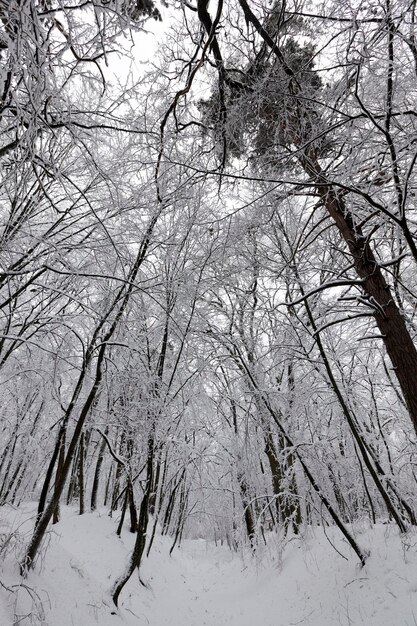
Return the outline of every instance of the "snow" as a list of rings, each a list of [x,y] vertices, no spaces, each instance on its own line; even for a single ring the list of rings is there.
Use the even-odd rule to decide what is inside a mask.
[[[357,541],[372,552],[364,568],[359,567],[357,559],[335,528],[309,528],[299,537],[294,537],[283,543],[282,538],[272,534],[254,557],[249,552],[237,554],[227,548],[202,539],[187,540],[169,556],[172,539],[157,535],[149,559],[145,559],[141,572],[145,588],[135,575],[122,593],[119,611],[113,606],[110,595],[111,585],[125,566],[135,537],[125,529],[120,539],[115,534],[117,521],[103,512],[80,516],[72,509],[64,508],[61,522],[51,528],[48,540],[49,544],[36,568],[21,586],[16,561],[30,532],[33,508],[25,506],[17,512],[5,506],[0,509],[0,531],[4,539],[11,529],[14,537],[3,551],[7,555],[0,569],[0,625],[85,626],[140,626],[291,626],[301,624],[309,626],[346,626],[363,624],[367,626],[415,626],[417,621],[417,537],[413,532],[401,538],[395,528],[388,524],[356,530]]]

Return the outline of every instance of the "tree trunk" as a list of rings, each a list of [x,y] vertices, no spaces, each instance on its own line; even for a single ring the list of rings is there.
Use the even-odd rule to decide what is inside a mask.
[[[131,480],[129,478],[127,488],[128,497],[128,501],[130,516],[130,533],[137,533],[138,521],[137,512],[135,503],[133,485]]]
[[[295,534],[297,534],[301,523],[301,512],[298,499],[297,488],[295,481],[294,470],[294,460],[293,455],[288,455],[285,470],[281,465],[278,459],[278,455],[272,435],[269,429],[264,433],[265,445],[265,452],[267,456],[270,468],[272,481],[273,490],[275,497],[276,507],[278,518],[283,521],[285,534],[292,525]],[[288,475],[289,483],[287,495],[284,492],[284,472]]]
[[[123,500],[123,504],[121,512],[121,515],[117,530],[116,531],[117,536],[121,537],[121,534],[125,517],[128,501],[128,489],[126,488],[125,492],[125,496]]]
[[[126,584],[132,575],[135,569],[139,569],[146,543],[146,537],[149,519],[149,500],[152,489],[153,480],[154,445],[153,432],[151,432],[148,438],[147,461],[147,469],[146,484],[140,508],[137,532],[135,544],[129,563],[125,572],[115,583],[113,588],[112,597],[114,603],[117,607],[120,594]]]
[[[119,498],[120,486],[120,479],[123,467],[123,464],[117,463],[116,467],[112,498],[111,512],[115,511],[117,508]],[[119,450],[119,455],[123,456],[124,452],[125,444],[125,434],[122,430],[120,441]]]
[[[310,151],[301,161],[305,170],[317,184],[317,189],[324,206],[335,223],[350,252],[356,272],[362,281],[361,286],[370,306],[374,312],[374,317],[404,397],[410,418],[417,435],[417,352],[416,348],[380,267],[371,249],[369,238],[365,236],[347,206],[344,198],[327,179],[320,166],[314,152]]]
[[[352,535],[347,528],[314,478],[307,465],[301,455],[299,449],[295,446],[287,433],[281,421],[279,412],[275,411],[268,399],[264,394],[259,387],[256,379],[247,364],[241,357],[237,360],[235,353],[234,356],[235,361],[242,371],[246,373],[248,380],[255,393],[256,393],[277,426],[279,431],[282,436],[286,446],[294,450],[294,454],[297,458],[311,486],[327,510],[329,514],[348,542],[358,557],[363,567],[368,556],[366,552],[362,551]]]
[[[306,129],[311,116],[306,107],[306,100],[292,68],[288,66],[279,47],[250,8],[246,0],[239,0],[247,22],[252,24],[264,42],[275,56],[289,81],[289,93],[294,103],[294,111],[287,123],[288,142],[295,144],[299,152],[298,159],[304,170],[316,185],[318,193],[325,208],[334,221],[350,252],[355,269],[362,282],[362,288],[370,306],[374,311],[376,322],[402,392],[414,430],[417,435],[417,351],[404,320],[387,284],[370,246],[370,236],[365,236],[360,225],[356,223],[353,215],[347,205],[343,194],[329,181],[321,168],[316,150]],[[413,256],[417,259],[417,252],[415,244],[404,219],[400,223]]]
[[[85,450],[85,435],[84,430],[81,434],[79,446],[78,472],[79,494],[79,513],[80,515],[84,514],[85,510],[84,499],[85,501],[84,472]]]
[[[105,344],[103,344],[98,354],[95,378],[93,385],[82,408],[71,439],[62,469],[61,474],[52,498],[42,515],[38,519],[32,537],[23,560],[20,566],[21,575],[25,576],[33,564],[41,544],[54,511],[58,503],[65,485],[65,482],[71,467],[73,460],[84,425],[97,393],[102,379],[102,369],[105,353]]]
[[[103,437],[100,446],[96,466],[94,476],[92,489],[91,496],[91,502],[90,507],[92,511],[96,510],[97,506],[97,498],[99,486],[101,470],[104,458],[104,454],[106,446],[106,441]],[[107,436],[108,432],[108,426],[103,433]]]
[[[64,430],[60,439],[60,445],[58,459],[58,463],[56,471],[55,484],[54,489],[57,490],[62,473],[65,456],[66,434]],[[54,511],[53,516],[53,524],[58,523],[60,518],[60,509],[59,498],[57,494],[57,505]]]
[[[250,546],[253,548],[255,545],[255,525],[251,505],[250,500],[248,496],[248,489],[246,480],[242,473],[238,473],[237,480],[238,480],[242,503],[244,510],[244,517],[247,536],[249,540]]]

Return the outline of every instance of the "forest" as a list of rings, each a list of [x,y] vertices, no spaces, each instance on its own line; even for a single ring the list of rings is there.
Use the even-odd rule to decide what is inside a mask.
[[[414,626],[417,622],[417,447],[417,0],[49,0],[0,0],[0,569],[0,625],[87,626],[117,624],[240,626],[342,625]],[[229,617],[203,604],[191,615],[173,618],[168,599],[184,590],[158,586],[199,562],[201,584],[242,580],[256,595],[245,606],[245,590],[235,588],[244,608]],[[90,603],[83,558],[105,574]],[[304,598],[303,613],[283,609],[286,597]],[[309,558],[322,562],[307,578],[303,569]],[[262,611],[279,588],[280,607]],[[342,588],[349,599],[332,604],[330,596]]]

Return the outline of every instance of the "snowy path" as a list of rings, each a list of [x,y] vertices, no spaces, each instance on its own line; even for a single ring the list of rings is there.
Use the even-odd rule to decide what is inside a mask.
[[[152,616],[150,623],[160,626],[176,624],[184,626],[200,624],[206,626],[224,625],[248,626],[258,622],[261,611],[256,597],[260,580],[255,584],[252,576],[245,576],[245,565],[227,550],[205,545],[205,541],[186,542],[179,554],[175,555],[171,564],[166,565],[166,571],[157,571],[149,579],[152,589],[152,598],[146,602]],[[276,623],[276,618],[274,622],[262,621],[265,626]]]
[[[226,549],[216,547],[203,541],[186,542],[180,551],[168,562],[162,559],[159,567],[151,560],[143,570],[152,586],[152,592],[141,604],[145,623],[154,626],[295,626],[301,624],[309,626],[349,626],[353,625],[376,626],[415,626],[417,622],[417,585],[413,585],[413,580],[417,580],[416,569],[409,563],[405,563],[399,546],[388,556],[386,548],[386,538],[382,527],[378,537],[374,537],[373,550],[376,555],[384,557],[360,569],[353,558],[349,563],[337,555],[327,541],[308,540],[302,547],[297,539],[287,550],[282,566],[274,565],[257,567],[252,563],[246,566]],[[349,554],[344,545],[336,538],[340,548]]]
[[[417,537],[412,535],[401,542],[394,528],[381,526],[359,533],[360,545],[371,548],[372,556],[362,570],[335,529],[327,529],[327,535],[348,560],[337,554],[321,530],[309,531],[302,541],[295,539],[285,548],[282,560],[269,558],[278,553],[277,538],[271,543],[257,563],[248,557],[245,564],[239,556],[203,540],[187,541],[169,557],[170,539],[157,536],[150,558],[144,562],[141,575],[148,585],[146,590],[134,576],[123,592],[119,614],[115,613],[108,591],[116,575],[125,567],[134,537],[126,531],[120,540],[115,534],[115,521],[104,515],[88,514],[81,517],[66,509],[62,522],[52,529],[49,548],[42,562],[42,568],[31,573],[27,582],[36,595],[32,596],[24,589],[13,595],[0,588],[0,626],[80,626],[298,626],[417,626]],[[0,573],[0,580],[10,588],[19,582],[14,558],[12,554]],[[26,534],[27,526],[21,526],[21,531]],[[20,620],[12,620],[14,611]]]

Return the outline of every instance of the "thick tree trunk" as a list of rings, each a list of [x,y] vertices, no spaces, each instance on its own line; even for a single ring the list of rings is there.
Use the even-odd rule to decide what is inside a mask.
[[[294,460],[293,455],[289,454],[284,469],[281,465],[278,459],[278,455],[271,431],[268,429],[264,435],[265,443],[265,452],[267,456],[271,472],[272,484],[278,517],[284,524],[285,534],[292,525],[295,534],[298,533],[301,522],[301,513],[294,473]],[[287,495],[284,492],[284,485],[285,479],[284,472],[288,473],[289,483]]]
[[[284,514],[283,508],[283,504],[281,501],[281,488],[282,490],[281,482],[282,474],[281,467],[279,463],[276,449],[271,432],[268,430],[264,433],[265,447],[265,452],[268,459],[271,474],[272,486],[275,499],[276,514],[279,521],[281,520]]]
[[[171,547],[169,552],[170,557],[176,545],[181,543],[184,526],[187,515],[188,497],[188,491],[186,488],[186,483],[184,482],[181,492],[180,498],[180,502],[179,511],[176,530],[175,531],[174,540]]]
[[[149,511],[150,515],[154,515],[155,512],[157,495],[161,471],[161,465],[160,454],[156,463],[156,467],[154,483],[152,491],[150,495],[149,507]]]
[[[334,221],[349,250],[357,274],[362,281],[361,286],[370,306],[373,310],[376,322],[402,392],[414,429],[417,435],[417,351],[413,341],[380,267],[370,246],[369,238],[364,235],[360,226],[356,224],[353,216],[346,204],[345,199],[327,179],[320,166],[315,153],[311,152],[301,160],[305,170],[317,184],[317,189],[324,206]]]
[[[114,465],[112,464],[111,463],[107,478],[104,496],[103,506],[107,506],[108,501],[110,496],[110,488]]]
[[[123,502],[122,512],[120,520],[116,534],[120,537],[127,509],[129,508],[130,520],[130,532],[133,533],[137,532],[138,520],[136,508],[134,498],[133,485],[131,479],[128,477],[124,491],[125,495]]]
[[[31,459],[30,458],[20,465],[21,469],[20,473],[18,477],[16,475],[16,482],[14,486],[10,501],[12,505],[15,503],[16,497],[20,487],[23,481],[27,469],[30,464]]]
[[[316,150],[306,129],[311,116],[306,107],[306,100],[293,70],[288,65],[274,37],[270,35],[250,8],[246,0],[239,0],[247,22],[251,23],[278,61],[289,81],[288,91],[294,103],[294,111],[287,125],[288,140],[297,146],[301,166],[316,184],[319,195],[325,208],[334,221],[350,252],[356,272],[362,281],[362,288],[370,306],[374,311],[376,322],[402,392],[414,429],[417,435],[417,351],[404,320],[387,284],[380,267],[370,247],[370,237],[364,236],[361,226],[355,222],[354,217],[347,205],[343,194],[329,181],[321,168]],[[416,245],[403,218],[401,226],[413,256],[417,259]]]
[[[16,432],[13,443],[11,448],[8,462],[3,479],[0,491],[0,497],[2,497],[2,502],[4,502],[4,494],[6,487],[8,483],[9,475],[14,458],[15,450],[18,438],[17,433],[17,426],[16,428]]]
[[[126,584],[132,575],[135,569],[139,569],[146,543],[146,536],[149,518],[149,513],[148,509],[149,505],[149,493],[145,492],[142,499],[139,516],[138,527],[135,544],[126,572],[116,581],[113,591],[113,602],[117,607],[120,594]]]
[[[255,547],[255,524],[252,511],[250,500],[248,494],[248,488],[246,480],[242,473],[238,473],[238,480],[241,498],[244,511],[244,516],[246,532],[251,547]]]

